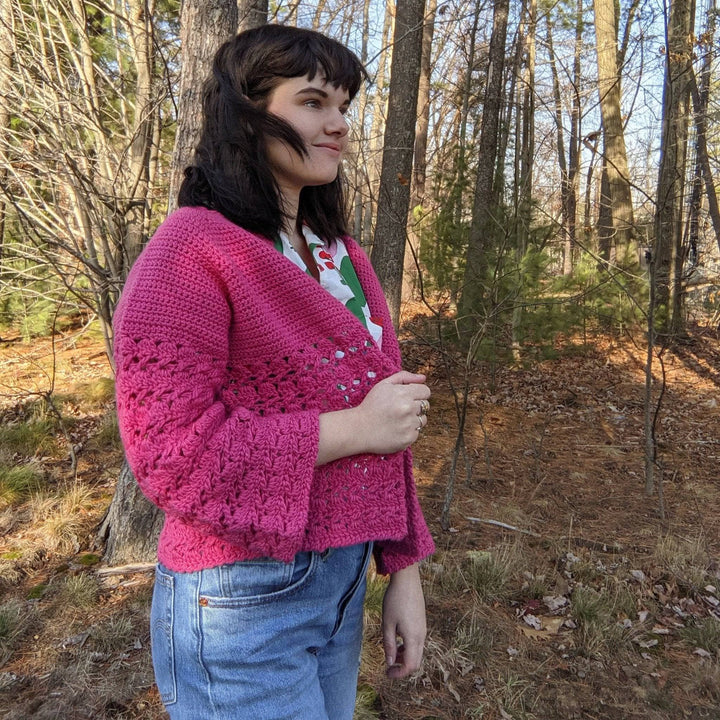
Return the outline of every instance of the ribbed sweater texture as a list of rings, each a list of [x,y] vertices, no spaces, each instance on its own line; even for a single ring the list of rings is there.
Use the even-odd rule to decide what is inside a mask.
[[[188,572],[263,556],[290,561],[298,551],[319,551],[374,540],[379,572],[395,572],[431,554],[435,548],[416,497],[410,450],[386,456],[356,455],[316,467],[321,413],[357,406],[375,383],[401,369],[400,352],[383,293],[366,255],[349,237],[344,240],[372,313],[384,322],[382,349],[378,348],[361,322],[340,302],[278,252],[270,241],[241,229],[216,212],[203,208],[180,208],[162,224],[132,268],[114,317],[117,407],[121,434],[128,461],[144,493],[166,513],[158,549],[158,560],[174,571]]]

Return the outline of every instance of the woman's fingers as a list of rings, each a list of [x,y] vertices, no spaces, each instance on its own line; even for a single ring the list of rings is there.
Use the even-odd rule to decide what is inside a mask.
[[[373,387],[358,408],[361,412],[364,420],[360,431],[367,433],[368,446],[371,452],[380,453],[389,453],[403,450],[417,440],[418,435],[427,422],[427,413],[425,409],[429,406],[430,389],[425,383],[425,375],[401,371],[383,380]]]

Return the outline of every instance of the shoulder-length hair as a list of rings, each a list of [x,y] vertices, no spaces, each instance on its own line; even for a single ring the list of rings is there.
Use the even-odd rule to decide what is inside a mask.
[[[281,193],[270,167],[266,152],[267,137],[278,138],[302,156],[308,154],[303,141],[289,124],[266,110],[270,94],[283,79],[308,76],[311,80],[320,72],[335,88],[342,87],[353,98],[367,75],[362,63],[352,52],[336,41],[314,31],[281,25],[265,25],[241,33],[221,46],[214,57],[212,72],[203,89],[203,123],[192,165],[186,168],[178,199],[179,206],[204,206],[218,211],[231,221],[252,232],[274,239],[282,228],[284,216]],[[298,212],[298,227],[305,222],[319,237],[329,240],[346,233],[346,212],[342,174],[340,169],[337,178],[330,184],[306,187],[301,191]]]

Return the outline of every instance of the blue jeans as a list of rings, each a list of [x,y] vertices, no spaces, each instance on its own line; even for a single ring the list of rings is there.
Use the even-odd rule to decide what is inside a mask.
[[[352,720],[361,648],[366,569],[371,555],[371,543],[297,555],[290,564],[268,559],[240,562],[190,573],[172,572],[161,565],[157,567],[151,615],[152,659],[159,691],[172,720]]]

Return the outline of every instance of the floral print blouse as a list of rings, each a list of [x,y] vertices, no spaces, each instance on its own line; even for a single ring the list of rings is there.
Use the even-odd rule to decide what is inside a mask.
[[[382,327],[380,319],[371,316],[365,296],[343,241],[338,238],[329,247],[307,227],[303,226],[303,235],[317,266],[321,286],[342,303],[362,322],[380,348],[382,343]],[[312,275],[284,232],[280,232],[279,239],[275,241],[275,248],[306,273]]]

